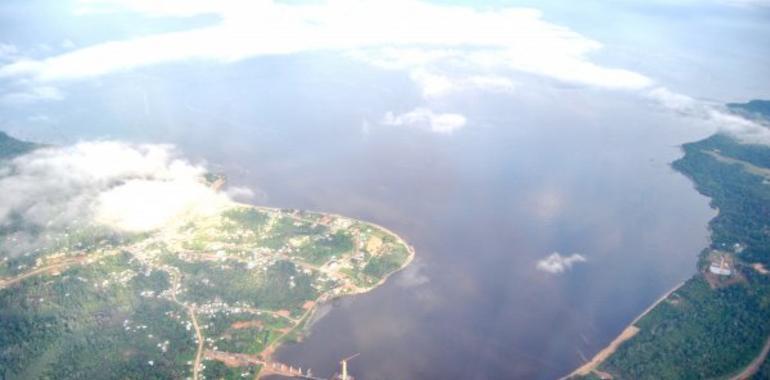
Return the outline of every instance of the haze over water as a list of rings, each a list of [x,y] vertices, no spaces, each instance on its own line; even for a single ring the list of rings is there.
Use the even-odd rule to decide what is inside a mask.
[[[423,129],[382,125],[368,118],[385,112],[377,107],[403,101],[403,94],[413,94],[407,83],[391,82],[392,92],[377,87],[392,78],[377,72],[349,70],[349,82],[334,79],[339,66],[312,65],[312,75],[297,75],[311,70],[304,62],[324,59],[276,59],[273,66],[215,98],[190,89],[201,85],[201,79],[174,86],[173,92],[192,94],[164,107],[175,125],[191,125],[189,129],[155,129],[157,141],[175,141],[186,154],[203,159],[228,175],[230,184],[254,189],[256,197],[245,201],[267,205],[338,213],[385,225],[414,245],[418,255],[412,265],[369,294],[346,298],[321,309],[306,341],[280,349],[277,359],[331,376],[341,358],[361,352],[351,364],[353,373],[364,379],[432,378],[554,378],[565,374],[598,351],[661,294],[694,273],[696,255],[707,244],[707,221],[715,214],[686,178],[670,169],[669,163],[682,155],[677,145],[707,136],[710,130],[636,98],[555,86],[536,92],[492,96],[476,92],[455,104],[473,121],[452,135],[432,133]],[[567,256],[577,252],[587,259],[562,273],[549,273],[536,269],[537,262],[555,252]],[[280,91],[261,95],[255,88],[270,87],[269,83],[292,83]],[[110,133],[132,140],[133,129],[120,129]],[[302,112],[289,112],[291,103],[303,103]],[[205,105],[226,112],[197,111]],[[372,110],[351,114],[350,109]]]
[[[325,58],[275,59],[273,64],[215,95],[196,90],[237,71],[181,72],[195,80],[164,82],[164,91],[189,94],[144,112],[141,99],[128,98],[111,111],[125,122],[111,127],[93,111],[74,135],[83,138],[106,136],[137,141],[174,142],[188,156],[206,160],[214,170],[226,173],[230,184],[254,189],[256,197],[244,201],[273,206],[333,212],[378,223],[397,232],[416,248],[417,256],[412,265],[369,294],[349,297],[322,308],[305,342],[281,348],[276,358],[326,377],[336,372],[339,359],[361,352],[351,363],[352,373],[362,379],[511,378],[551,379],[565,374],[603,347],[657,297],[694,273],[697,253],[707,244],[706,222],[715,214],[686,178],[670,169],[669,163],[682,155],[677,145],[707,136],[710,130],[636,98],[557,86],[535,92],[494,95],[474,92],[453,103],[471,119],[466,127],[447,136],[416,128],[380,125],[374,117],[386,111],[382,104],[397,104],[418,96],[413,88],[387,73],[351,69],[345,82],[334,78],[343,65],[306,65]],[[536,269],[537,262],[554,253],[583,255],[586,259],[562,273],[549,273]],[[182,74],[160,70],[147,78],[126,76],[108,87],[152,88],[152,78]],[[279,91],[259,92],[275,83],[285,84]],[[95,95],[88,107],[104,107]],[[154,128],[133,128],[149,122]],[[390,80],[389,90],[378,86]]]
[[[699,133],[681,128],[670,118],[658,114],[633,112],[638,105],[628,99],[602,100],[601,111],[581,114],[570,110],[575,104],[512,100],[507,110],[449,137],[417,131],[400,131],[384,128],[370,130],[364,137],[350,138],[351,130],[319,138],[311,154],[291,141],[293,134],[314,134],[301,126],[286,135],[285,146],[274,140],[269,146],[282,153],[261,157],[251,169],[254,176],[234,176],[235,182],[260,187],[270,205],[330,211],[373,221],[395,230],[415,246],[418,258],[407,270],[392,277],[381,289],[337,302],[313,327],[307,341],[281,349],[278,359],[313,369],[320,375],[332,375],[339,359],[361,352],[350,366],[363,379],[420,378],[492,379],[497,378],[553,378],[563,375],[606,344],[660,294],[694,273],[696,254],[706,245],[706,223],[714,213],[684,177],[672,171],[667,164],[681,154],[674,145],[701,137]],[[536,270],[536,262],[553,252],[580,253],[588,260],[559,275]]]
[[[706,245],[706,223],[715,213],[686,179],[668,166],[681,155],[677,145],[706,136],[710,131],[633,97],[555,86],[536,92],[496,95],[473,93],[452,103],[470,117],[469,125],[453,134],[439,134],[416,128],[381,125],[374,118],[387,110],[380,104],[405,103],[418,95],[409,84],[377,71],[348,70],[348,81],[334,79],[344,65],[304,64],[325,61],[323,56],[312,59],[277,59],[242,83],[225,85],[215,95],[201,90],[242,68],[204,73],[196,68],[151,71],[152,76],[121,76],[108,85],[129,94],[149,87],[150,109],[145,113],[142,98],[126,97],[120,103],[93,95],[88,108],[114,106],[106,120],[89,110],[89,121],[72,133],[79,138],[111,138],[156,142],[174,141],[186,155],[205,160],[216,170],[226,173],[230,184],[254,189],[257,196],[246,201],[265,205],[333,212],[378,223],[397,232],[415,247],[418,256],[411,266],[371,293],[347,298],[322,309],[305,342],[281,348],[276,358],[328,377],[336,371],[339,359],[361,352],[351,363],[352,373],[362,379],[511,378],[551,379],[565,374],[603,347],[652,301],[694,272],[697,253]],[[587,259],[558,275],[537,270],[536,263],[554,252],[582,255]],[[158,107],[154,101],[153,78],[185,74],[194,80],[162,82],[164,91],[188,94]],[[282,84],[282,88],[264,94],[256,89]],[[110,127],[112,117],[123,121]],[[378,87],[391,80],[388,90]]]
[[[562,47],[559,25],[605,44],[601,50],[546,59],[533,67],[506,66],[498,72],[477,71],[460,57],[413,66],[384,68],[343,51],[314,46],[284,53],[271,51],[235,58],[197,49],[199,42],[148,57],[152,63],[103,68],[102,61],[44,61],[91,45],[213,25],[232,16],[215,10],[191,14],[134,9],[127,13],[73,13],[43,1],[0,4],[0,16],[16,54],[0,44],[2,129],[22,139],[65,144],[80,140],[107,139],[175,144],[186,155],[226,174],[231,185],[251,188],[256,196],[242,200],[262,205],[337,213],[377,223],[395,231],[416,248],[416,261],[371,293],[345,298],[321,308],[305,341],[281,348],[276,358],[326,377],[337,371],[338,360],[360,352],[350,365],[357,379],[552,379],[566,374],[603,347],[660,295],[694,273],[697,254],[707,243],[707,222],[715,213],[687,179],[670,168],[669,163],[681,156],[678,145],[703,138],[720,128],[703,110],[728,101],[770,96],[767,71],[768,47],[749,37],[770,30],[767,8],[747,8],[751,2],[712,1],[700,6],[684,1],[671,6],[654,2],[581,2],[577,9],[553,1],[510,5],[542,6],[544,17],[523,17],[546,42],[556,32],[558,53],[584,41],[570,34]],[[555,253],[584,257],[557,274],[538,269],[538,262]],[[548,48],[509,52],[503,45],[504,62],[531,55],[550,58]],[[261,47],[262,40],[245,39],[238,52]],[[27,13],[34,28],[21,28],[15,20]],[[98,75],[78,72],[89,64],[107,71]],[[399,58],[426,58],[410,50],[396,52]],[[37,64],[13,66],[27,56]],[[103,31],[97,39],[88,27]],[[638,71],[610,72],[607,67]]]

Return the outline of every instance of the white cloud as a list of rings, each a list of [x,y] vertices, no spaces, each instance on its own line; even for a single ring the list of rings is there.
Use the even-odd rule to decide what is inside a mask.
[[[118,231],[133,232],[149,231],[162,227],[183,216],[209,215],[228,205],[230,201],[227,196],[212,189],[201,179],[206,169],[177,157],[172,147],[163,145],[133,145],[116,142],[86,142],[67,147],[52,147],[39,149],[10,161],[10,169],[0,174],[0,225],[5,225],[18,218],[31,225],[63,229],[93,225],[105,227]]]
[[[465,77],[456,75],[452,76],[444,75],[431,72],[425,69],[420,68],[411,71],[410,77],[421,89],[423,96],[427,98],[434,98],[469,89],[477,89],[495,92],[509,92],[515,89],[516,85],[514,81],[509,78],[499,75],[474,75]]]
[[[723,4],[740,7],[747,8],[766,8],[770,7],[770,0],[716,0]]]
[[[708,110],[706,120],[713,125],[720,131],[731,135],[746,143],[756,143],[770,145],[770,125],[763,125],[758,122],[730,112],[722,107],[714,107]]]
[[[583,255],[575,253],[569,256],[563,256],[557,252],[555,252],[545,258],[538,261],[536,265],[537,269],[548,273],[559,274],[571,269],[574,264],[588,261]]]
[[[568,29],[542,20],[540,12],[531,9],[511,8],[495,10],[481,10],[465,7],[430,4],[413,0],[375,1],[334,0],[318,4],[293,5],[268,1],[183,2],[177,1],[82,1],[83,9],[123,8],[151,15],[185,16],[206,13],[218,14],[222,21],[216,25],[192,30],[152,35],[123,41],[106,42],[40,60],[23,60],[0,67],[0,76],[28,76],[42,81],[80,78],[105,74],[149,65],[193,59],[217,60],[227,62],[261,55],[286,54],[323,50],[346,52],[371,63],[411,70],[423,69],[438,65],[461,68],[471,77],[496,72],[516,71],[542,75],[564,81],[610,88],[644,88],[652,82],[636,72],[602,66],[591,61],[588,56],[601,48],[601,44]],[[428,93],[441,92],[448,84],[440,77],[426,77],[421,78],[428,86]]]
[[[453,113],[434,113],[431,109],[420,107],[408,112],[397,115],[391,112],[386,113],[382,120],[382,124],[395,126],[426,127],[433,132],[439,133],[450,134],[464,127],[467,121],[464,115]]]
[[[705,123],[717,131],[729,134],[744,142],[753,143],[770,144],[770,127],[732,112],[721,104],[700,100],[674,92],[664,87],[656,87],[645,92],[645,96],[667,109],[689,118],[693,118]]]
[[[226,192],[227,196],[233,199],[246,201],[255,198],[256,194],[251,189],[243,187],[237,186],[231,186],[226,189],[225,194]]]
[[[31,123],[44,124],[56,124],[57,120],[47,115],[41,114],[37,114],[26,117],[27,121]]]
[[[219,1],[214,4],[210,1],[202,0],[79,0],[76,13],[85,14],[113,13],[128,10],[153,16],[167,16],[186,17],[210,13],[216,13],[227,4],[233,2],[228,0]]]
[[[66,39],[61,42],[61,47],[64,49],[69,50],[74,48],[77,46],[73,41],[69,39]]]
[[[702,106],[703,105],[693,98],[685,95],[674,92],[664,87],[657,87],[648,91],[646,95],[650,98],[658,102],[665,107],[678,112],[687,112]]]
[[[16,46],[11,44],[1,43],[0,44],[0,60],[4,60],[10,58],[11,58],[17,54],[18,50]]]
[[[13,92],[6,93],[0,96],[0,103],[16,105],[34,103],[42,101],[47,101],[60,100],[64,98],[63,93],[58,88],[51,86],[44,85],[42,86],[35,86]]]
[[[446,76],[432,73],[422,69],[412,71],[410,74],[411,79],[421,88],[422,92],[425,97],[435,97],[445,95],[457,89],[458,84],[450,78]]]
[[[492,91],[503,92],[509,92],[514,90],[517,85],[514,81],[506,77],[498,75],[475,75],[464,79],[468,86]]]
[[[197,215],[214,215],[226,203],[225,197],[216,193],[198,181],[190,181],[186,178],[177,178],[172,180],[142,179],[132,179],[123,184],[100,193],[97,199],[95,220],[100,223],[127,231],[137,232],[153,230],[167,225],[172,221],[184,216]]]
[[[404,70],[414,68],[424,67],[430,64],[441,61],[446,61],[462,53],[459,49],[439,48],[435,48],[427,49],[415,47],[400,47],[398,48],[386,46],[375,48],[350,50],[345,54],[349,57],[383,69],[394,70]]]

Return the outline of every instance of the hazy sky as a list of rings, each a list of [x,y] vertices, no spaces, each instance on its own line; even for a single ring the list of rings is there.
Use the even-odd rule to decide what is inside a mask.
[[[583,2],[533,1],[472,2],[466,1],[421,2],[417,1],[270,1],[110,0],[34,1],[10,0],[0,4],[0,105],[6,112],[0,128],[40,139],[42,125],[60,124],[73,112],[72,104],[82,105],[91,97],[112,99],[111,112],[119,124],[126,119],[116,102],[136,103],[139,112],[174,101],[178,85],[198,80],[214,72],[238,72],[226,79],[233,85],[272,65],[285,65],[280,59],[313,61],[323,54],[325,65],[343,67],[339,80],[367,81],[380,75],[408,82],[419,96],[408,105],[397,105],[365,118],[363,125],[415,126],[448,135],[466,126],[471,119],[450,104],[471,91],[498,94],[525,93],[547,87],[577,88],[607,96],[630,94],[682,114],[703,119],[718,128],[745,131],[762,140],[764,131],[749,122],[723,114],[718,104],[770,96],[770,6],[767,1],[733,0],[693,1],[587,1]],[[146,87],[127,95],[124,89],[138,78],[154,78],[146,83],[169,87],[165,94],[151,96],[154,90]],[[262,83],[261,92],[280,91],[281,83]],[[84,110],[68,122],[89,120],[88,110]],[[110,117],[94,107],[92,120]],[[348,68],[371,71],[364,73],[345,75]],[[386,89],[391,83],[377,83]]]
[[[127,230],[159,225],[198,202],[209,204],[214,195],[193,184],[204,169],[226,173],[229,183],[253,190],[252,203],[333,211],[392,226],[418,247],[422,289],[406,292],[391,286],[391,298],[377,298],[336,323],[387,355],[365,355],[380,369],[413,365],[416,371],[472,371],[487,366],[509,373],[542,373],[542,362],[567,360],[548,370],[556,376],[579,361],[574,348],[592,350],[657,297],[659,292],[692,274],[694,256],[705,243],[708,201],[696,195],[690,183],[667,165],[682,154],[676,146],[722,129],[753,141],[770,142],[769,129],[727,112],[723,103],[770,97],[770,2],[744,0],[640,1],[374,1],[26,0],[0,1],[0,129],[20,138],[62,145],[17,161],[14,172],[25,176],[0,181],[6,209],[30,208],[32,221],[48,222],[56,212],[68,223],[79,210]],[[334,366],[348,342],[334,327],[320,343],[318,362]],[[376,326],[407,325],[420,334],[378,334]],[[457,297],[464,297],[470,306],[456,309]],[[446,338],[464,338],[460,344],[444,344]],[[445,304],[424,303],[426,295]]]

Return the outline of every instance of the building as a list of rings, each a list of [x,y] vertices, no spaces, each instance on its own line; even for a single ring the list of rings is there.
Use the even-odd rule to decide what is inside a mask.
[[[724,256],[721,256],[720,263],[712,262],[709,268],[709,272],[722,276],[728,276],[732,274],[732,271],[728,262],[726,261]]]

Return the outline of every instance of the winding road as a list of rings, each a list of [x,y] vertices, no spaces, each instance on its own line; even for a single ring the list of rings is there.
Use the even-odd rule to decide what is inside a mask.
[[[770,352],[770,337],[768,337],[759,355],[745,368],[741,372],[734,376],[729,379],[732,380],[747,380],[753,376],[756,373],[767,358],[767,357]]]

